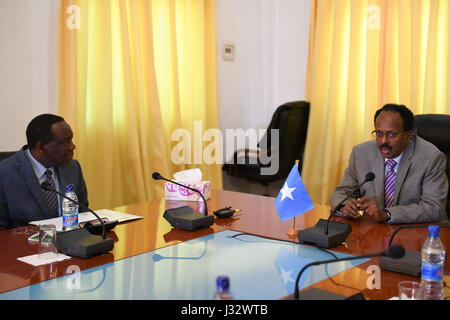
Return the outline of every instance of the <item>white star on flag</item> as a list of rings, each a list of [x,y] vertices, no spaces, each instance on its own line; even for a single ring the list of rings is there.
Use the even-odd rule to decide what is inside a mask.
[[[283,279],[285,287],[288,282],[294,282],[294,280],[291,275],[293,270],[285,271],[282,266],[280,269],[281,273],[281,278]]]
[[[286,181],[283,187],[280,191],[282,194],[281,202],[282,201],[286,198],[286,197],[292,199],[290,200],[294,200],[292,196],[292,192],[296,189],[295,187],[291,188],[290,189]]]
[[[282,222],[295,217],[310,210],[314,209],[314,206],[308,194],[298,171],[297,164],[294,164],[292,169],[287,178],[283,186],[275,200],[275,206],[276,210],[279,215]],[[287,197],[291,200],[284,201]]]

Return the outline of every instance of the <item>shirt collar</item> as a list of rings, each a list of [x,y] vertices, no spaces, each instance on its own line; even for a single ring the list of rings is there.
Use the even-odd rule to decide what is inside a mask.
[[[31,163],[33,169],[37,178],[39,179],[45,174],[46,170],[50,170],[54,177],[54,171],[53,167],[49,168],[44,167],[41,163],[34,158],[29,150],[29,148],[28,147],[25,151],[26,154]]]
[[[397,166],[399,164],[403,154],[403,151],[400,155],[394,158],[389,158],[389,159],[387,158],[383,159],[385,160],[385,164],[388,160],[394,160],[396,163]]]

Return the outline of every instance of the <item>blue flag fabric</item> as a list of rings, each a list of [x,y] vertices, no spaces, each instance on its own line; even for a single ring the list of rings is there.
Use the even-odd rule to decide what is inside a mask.
[[[315,208],[305,187],[298,171],[298,167],[295,163],[275,201],[275,207],[279,215],[282,222],[283,222]]]
[[[312,262],[313,260],[298,255],[285,248],[280,248],[280,250],[276,257],[275,261],[275,265],[278,272],[280,276],[280,281],[282,281],[286,290],[288,294],[295,292],[295,281],[298,274],[303,267],[308,264]],[[307,268],[304,272],[299,282],[299,288],[301,289],[305,287],[305,283],[312,268]],[[307,281],[312,285],[311,281]]]

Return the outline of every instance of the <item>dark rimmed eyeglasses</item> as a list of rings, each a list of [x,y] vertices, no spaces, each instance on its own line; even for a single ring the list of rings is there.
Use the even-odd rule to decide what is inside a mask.
[[[380,138],[380,139],[384,136],[388,139],[393,139],[400,136],[405,134],[405,132],[398,133],[393,131],[384,132],[379,130],[375,130],[371,132],[374,137],[376,138]]]

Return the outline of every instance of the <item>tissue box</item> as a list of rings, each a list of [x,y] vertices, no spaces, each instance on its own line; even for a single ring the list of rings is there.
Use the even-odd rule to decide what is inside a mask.
[[[165,182],[165,200],[173,200],[194,201],[202,201],[201,197],[198,193],[170,182]],[[196,183],[181,183],[192,188],[199,190],[207,201],[210,197],[211,187],[210,181],[203,181]]]

